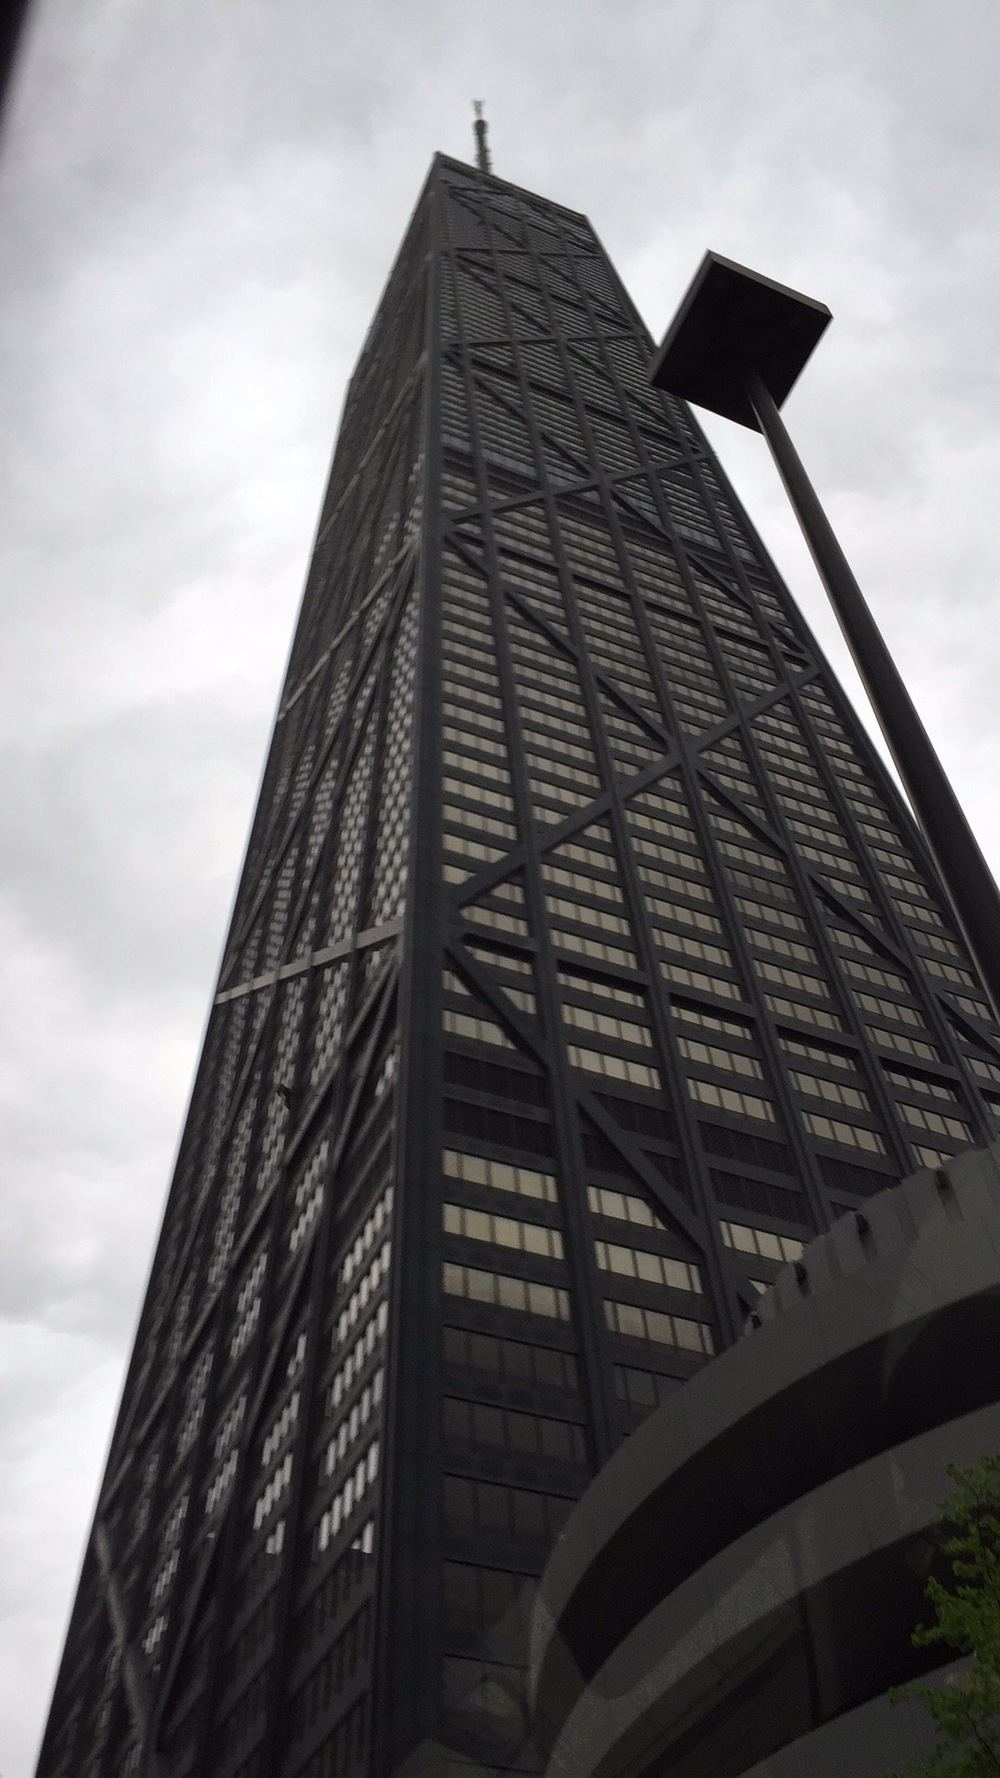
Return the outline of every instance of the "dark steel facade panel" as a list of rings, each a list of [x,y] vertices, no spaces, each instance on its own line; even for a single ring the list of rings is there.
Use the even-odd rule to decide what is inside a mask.
[[[1000,1043],[918,834],[688,410],[647,387],[650,340],[586,219],[440,156],[433,166],[352,380],[222,968],[39,1765],[39,1777],[298,1778],[538,1769],[524,1714],[525,1625],[537,1578],[568,1509],[633,1426],[735,1337],[762,1289],[811,1236],[900,1176],[990,1137],[1000,1092]]]

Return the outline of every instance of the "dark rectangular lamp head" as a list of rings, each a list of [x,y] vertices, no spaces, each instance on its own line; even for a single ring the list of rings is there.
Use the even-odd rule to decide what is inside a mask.
[[[660,389],[757,431],[757,423],[744,389],[744,373],[749,370],[758,372],[779,408],[832,317],[827,306],[713,253],[707,252],[679,308],[650,371],[650,381]]]

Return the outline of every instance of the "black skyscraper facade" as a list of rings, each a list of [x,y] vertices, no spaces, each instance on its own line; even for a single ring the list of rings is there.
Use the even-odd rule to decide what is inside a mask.
[[[441,157],[431,171],[352,381],[220,977],[42,1751],[39,1778],[320,1778],[538,1770],[523,1719],[523,1632],[532,1584],[571,1505],[632,1426],[737,1335],[759,1291],[810,1237],[902,1175],[992,1137],[1000,1092],[1000,1041],[918,834],[686,407],[648,388],[652,343],[585,218]]]

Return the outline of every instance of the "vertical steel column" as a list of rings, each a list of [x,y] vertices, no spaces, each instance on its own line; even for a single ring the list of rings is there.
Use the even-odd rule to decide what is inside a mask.
[[[918,821],[927,838],[973,956],[986,983],[996,1013],[1000,1008],[1000,892],[933,746],[879,630],[762,376],[748,369],[742,379],[757,422],[767,442]]]

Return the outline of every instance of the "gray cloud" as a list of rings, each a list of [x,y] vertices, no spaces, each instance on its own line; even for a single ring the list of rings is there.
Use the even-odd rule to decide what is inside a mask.
[[[503,13],[450,0],[282,0],[38,0],[15,103],[0,151],[0,983],[6,1015],[0,1062],[5,1168],[0,1303],[0,1763],[6,1778],[29,1774],[118,1385],[180,1122],[347,375],[434,149],[469,154],[469,99],[486,98],[498,172],[590,214],[654,331],[661,329],[707,244],[825,298],[837,319],[788,407],[796,435],[989,853],[1000,862],[1000,815],[994,790],[1000,645],[992,532],[1000,463],[997,380],[1000,19],[983,0],[617,0],[508,0]],[[845,657],[759,439],[715,421],[708,426],[733,478],[838,666]]]

